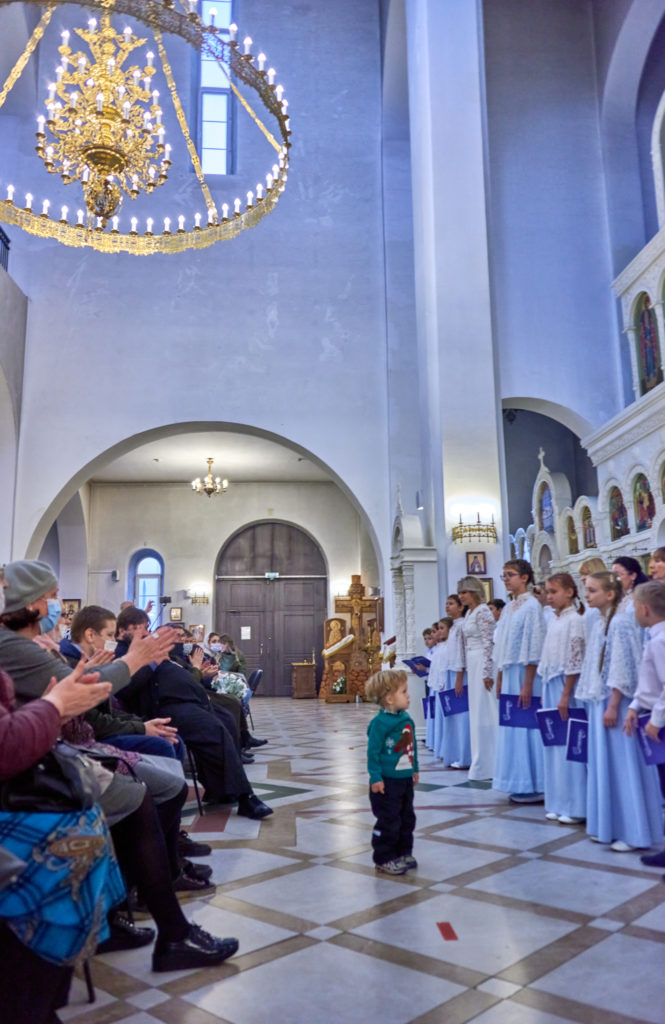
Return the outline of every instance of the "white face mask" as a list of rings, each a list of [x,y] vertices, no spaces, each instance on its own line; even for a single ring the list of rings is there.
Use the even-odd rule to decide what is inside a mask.
[[[115,652],[117,645],[116,641],[110,640],[106,640],[104,644],[104,650],[113,653]]]

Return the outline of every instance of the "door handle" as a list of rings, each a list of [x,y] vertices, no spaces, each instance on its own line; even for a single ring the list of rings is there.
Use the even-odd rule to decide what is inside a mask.
[[[260,644],[260,649],[259,653],[261,657],[263,654],[263,641],[261,641]]]

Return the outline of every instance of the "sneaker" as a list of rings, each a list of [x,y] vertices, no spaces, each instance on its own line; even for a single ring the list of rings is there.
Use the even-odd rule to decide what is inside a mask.
[[[395,859],[381,864],[375,864],[376,871],[392,875],[402,875],[406,873],[407,868],[403,861],[399,859]]]
[[[610,849],[615,852],[629,852],[635,849],[634,847],[621,840],[617,840],[610,845]]]
[[[556,821],[560,820],[558,814],[555,812],[547,812],[545,816],[548,820]]]
[[[565,815],[560,815],[558,818],[559,823],[566,825],[573,825],[582,824],[586,819],[579,817],[572,817]]]
[[[544,793],[514,793],[509,795],[509,799],[512,803],[521,804],[533,804],[544,803]]]
[[[416,859],[411,855],[405,855],[399,858],[399,859],[404,866],[405,866],[407,870],[414,870],[418,868],[418,863]]]
[[[211,855],[212,849],[210,845],[193,840],[189,834],[184,830],[180,830],[177,842],[178,851],[182,857],[204,857]]]

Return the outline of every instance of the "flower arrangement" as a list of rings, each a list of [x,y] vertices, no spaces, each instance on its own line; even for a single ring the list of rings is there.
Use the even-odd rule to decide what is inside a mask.
[[[332,686],[332,690],[333,694],[346,694],[346,675],[340,675],[335,681]]]

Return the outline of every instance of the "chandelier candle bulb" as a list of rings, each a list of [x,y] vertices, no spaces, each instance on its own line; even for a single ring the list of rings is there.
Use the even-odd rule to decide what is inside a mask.
[[[90,174],[89,168],[86,166],[83,171],[82,174],[81,180],[85,183],[89,180]]]
[[[251,190],[247,192],[247,206],[250,207],[253,205],[254,195],[253,190],[252,192]]]
[[[115,61],[112,57],[107,60],[107,70],[110,76],[111,75],[112,75],[115,68]]]
[[[118,232],[119,218],[117,215],[112,217],[112,231],[116,233]]]
[[[166,163],[170,164],[170,155],[172,148],[171,144],[166,144],[164,149],[165,161]]]
[[[243,41],[244,49],[244,55],[247,56],[251,54],[251,46],[253,42],[251,37],[247,36]]]
[[[7,187],[7,201],[11,203],[13,202],[13,200],[15,189],[14,185],[9,184]]]
[[[42,216],[48,216],[48,210],[50,205],[50,201],[48,199],[44,199],[42,203]]]
[[[48,88],[49,100],[54,102],[55,97],[56,87],[56,83],[49,83]]]
[[[273,175],[269,173],[266,176],[267,189],[268,191],[272,188],[273,182]]]
[[[31,193],[27,193],[25,197],[25,210],[31,210],[32,208],[33,195]]]
[[[88,24],[89,30],[92,32],[96,32],[97,22],[96,18],[92,18],[88,20]]]
[[[267,59],[266,55],[263,53],[259,53],[258,58],[257,56],[259,70],[264,71],[265,64]]]
[[[103,93],[98,93],[96,96],[97,112],[101,113],[103,111],[103,107],[104,97]]]
[[[45,118],[43,115],[38,115],[37,119],[38,125],[38,134],[44,134]]]
[[[241,200],[237,197],[234,201],[234,213],[239,216],[240,212]]]
[[[58,83],[62,81],[63,70],[64,70],[62,66],[58,66],[57,68],[56,66],[56,82],[59,82]]]
[[[67,222],[68,207],[64,204],[61,208],[61,221],[63,222]]]
[[[146,234],[152,234],[152,230],[153,224],[154,223],[153,218],[148,217],[146,221],[147,227]]]
[[[78,98],[78,94],[75,92],[70,92],[69,97],[70,109],[75,111]]]
[[[282,104],[282,110],[285,115],[287,113],[288,105],[288,101],[287,99],[283,99]]]
[[[276,74],[276,70],[272,67],[268,69],[267,76],[269,86],[270,85],[274,85],[274,82]]]
[[[83,74],[86,64],[86,59],[84,56],[80,56],[78,60],[78,64],[79,72]]]
[[[144,90],[149,93],[150,87],[150,78],[146,76],[143,80]]]
[[[77,212],[77,227],[81,227],[83,226],[83,222],[84,212],[81,208]]]
[[[237,36],[238,26],[234,23],[229,24],[229,36],[231,42],[235,42]]]
[[[227,203],[223,203],[222,206],[222,216],[224,220],[228,220],[228,215],[229,207]]]
[[[169,217],[165,217],[164,220],[164,233],[166,234],[170,234],[170,228],[171,220]]]
[[[185,218],[183,215],[179,215],[178,218],[178,231],[180,232],[184,232],[184,226]]]
[[[125,101],[123,104],[123,120],[129,120],[129,116],[131,108],[131,105],[129,101]]]
[[[126,42],[128,42],[132,34],[132,29],[130,26],[126,26],[123,30],[123,33],[125,37]]]
[[[52,163],[53,153],[53,146],[47,146],[45,151],[46,161],[47,166]]]
[[[263,196],[263,187],[259,182],[256,187],[256,196],[257,200],[262,200]]]
[[[138,68],[137,67],[132,74],[132,76],[134,80],[134,84],[137,89],[140,77],[140,72]]]
[[[272,168],[272,172],[273,176],[275,179],[279,177],[279,168],[277,164],[274,164]]]
[[[153,67],[154,55],[155,54],[151,51],[146,52],[147,65],[149,68]]]
[[[275,89],[275,93],[279,102],[281,103],[283,95],[284,89],[284,87],[280,84],[278,84]]]
[[[69,43],[70,34],[69,30],[66,29],[61,32],[62,46],[67,47]]]
[[[196,229],[200,230],[200,226],[201,214],[199,213],[195,213],[194,217],[195,221],[195,231]]]
[[[137,232],[137,226],[138,220],[136,217],[132,217],[131,220],[131,228],[130,233],[132,234],[136,234]]]

